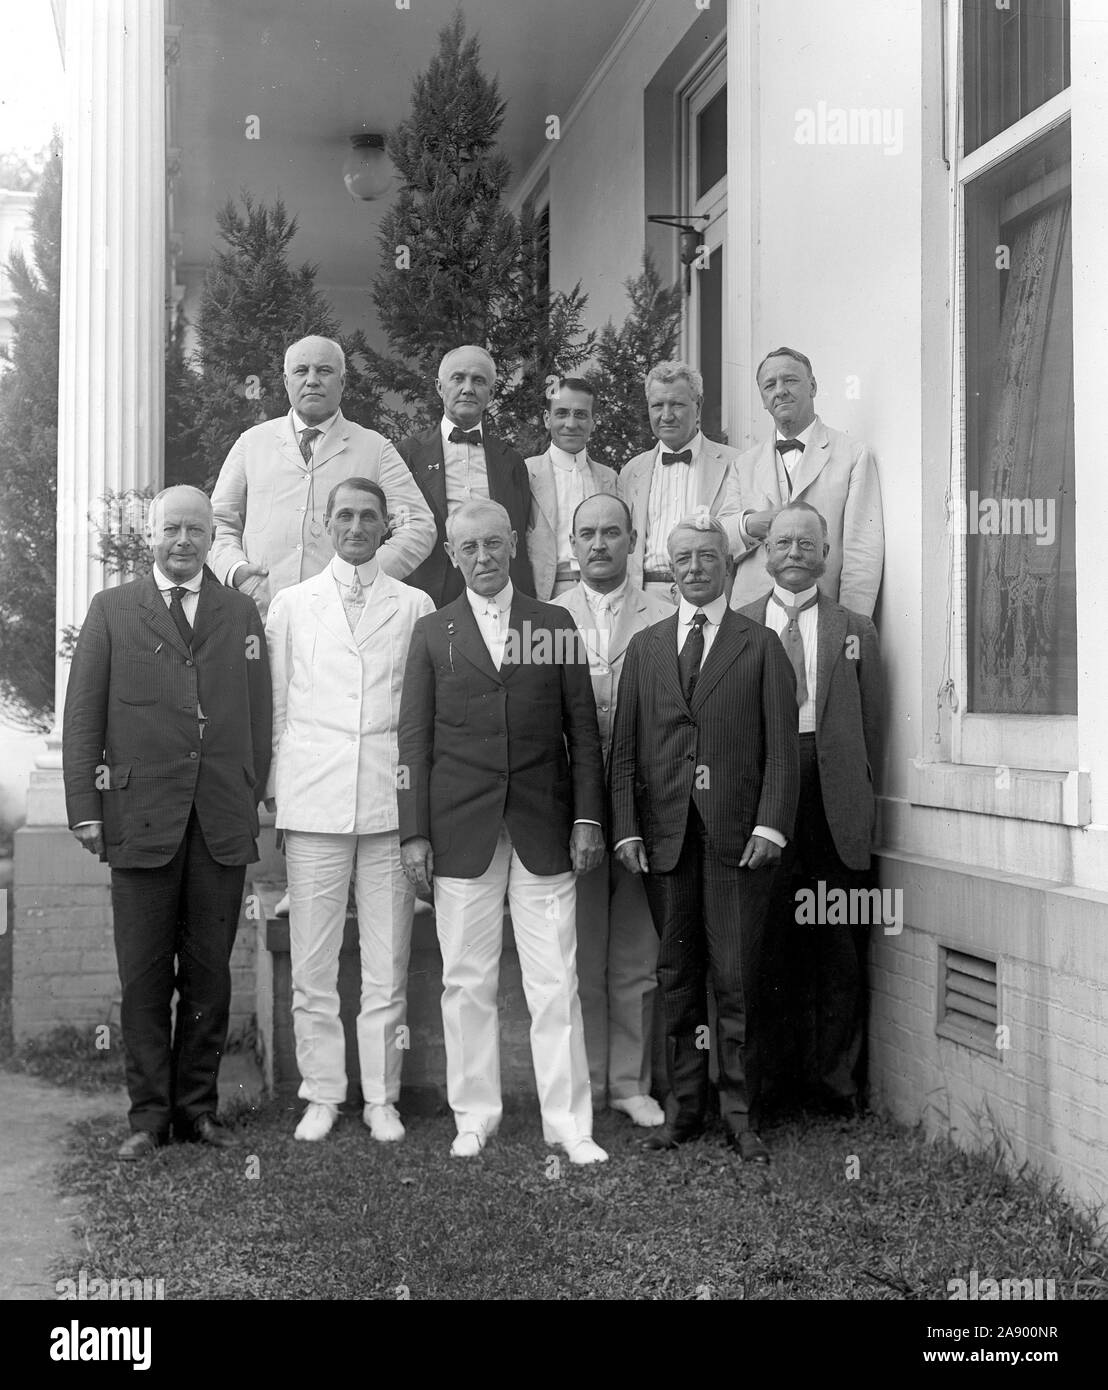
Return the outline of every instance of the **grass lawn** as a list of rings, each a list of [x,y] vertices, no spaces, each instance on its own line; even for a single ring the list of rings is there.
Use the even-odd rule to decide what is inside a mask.
[[[612,1154],[609,1164],[577,1170],[542,1142],[537,1107],[509,1107],[500,1132],[477,1161],[450,1160],[451,1118],[410,1116],[402,1145],[376,1145],[356,1115],[348,1115],[320,1145],[292,1141],[299,1106],[274,1103],[238,1119],[239,1151],[217,1152],[190,1145],[174,1145],[143,1164],[118,1164],[113,1152],[126,1132],[121,1117],[82,1125],[62,1175],[62,1192],[87,1194],[85,1252],[59,1276],[163,1278],[166,1299],[698,1299],[945,1299],[950,1278],[1054,1278],[1056,1299],[1108,1297],[1108,1264],[1088,1221],[1030,1175],[1007,1176],[998,1154],[971,1156],[875,1116],[851,1122],[795,1116],[763,1129],[775,1161],[769,1171],[742,1166],[716,1134],[674,1153],[646,1154],[637,1148],[642,1132],[612,1113],[597,1117],[596,1137]]]

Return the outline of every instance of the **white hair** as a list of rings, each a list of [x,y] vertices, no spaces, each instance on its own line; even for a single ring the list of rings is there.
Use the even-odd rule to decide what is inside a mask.
[[[484,358],[488,364],[490,372],[490,385],[495,385],[497,377],[497,368],[494,360],[487,350],[482,347],[472,344],[466,344],[452,349],[445,353],[439,364],[438,373],[438,380],[442,382],[444,369],[448,360],[457,353],[464,352],[475,352]]]
[[[153,534],[158,510],[170,495],[179,493],[190,494],[194,500],[202,502],[208,517],[210,527],[214,530],[215,520],[210,497],[200,489],[190,485],[171,485],[158,492],[148,503],[146,514],[146,534]]]
[[[510,535],[513,529],[510,515],[500,503],[490,499],[475,499],[464,503],[448,515],[446,526],[447,538],[453,543],[456,528],[462,522],[483,515],[493,515],[502,523]]]
[[[344,376],[346,371],[346,362],[344,350],[339,342],[331,338],[312,334],[304,337],[289,345],[285,353],[283,361],[283,369],[286,375],[288,374],[290,357],[294,350],[308,342],[321,342],[330,346],[339,359],[341,370]]]
[[[644,381],[644,390],[648,395],[651,384],[656,382],[663,385],[669,385],[680,380],[686,381],[695,400],[701,402],[704,396],[704,383],[701,373],[679,359],[657,363],[647,374]]]
[[[672,556],[674,538],[679,531],[686,530],[710,532],[720,538],[721,544],[721,552],[725,559],[730,555],[730,543],[725,526],[718,518],[702,511],[683,517],[671,530],[667,538],[667,552]]]

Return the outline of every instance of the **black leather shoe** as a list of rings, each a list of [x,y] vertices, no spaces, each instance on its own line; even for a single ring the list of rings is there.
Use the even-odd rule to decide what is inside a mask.
[[[698,1138],[702,1132],[701,1128],[685,1129],[678,1129],[671,1127],[668,1123],[656,1129],[640,1142],[643,1148],[650,1151],[671,1150]]]
[[[165,1142],[163,1137],[151,1131],[135,1131],[120,1146],[117,1152],[117,1158],[122,1161],[137,1161],[148,1157],[157,1151]]]
[[[213,1115],[204,1115],[194,1122],[192,1132],[193,1141],[224,1149],[237,1147],[238,1141],[227,1129],[223,1127]]]
[[[727,1135],[727,1144],[733,1151],[738,1153],[743,1162],[764,1166],[768,1166],[771,1161],[769,1150],[756,1132],[750,1129],[737,1132],[732,1132]]]

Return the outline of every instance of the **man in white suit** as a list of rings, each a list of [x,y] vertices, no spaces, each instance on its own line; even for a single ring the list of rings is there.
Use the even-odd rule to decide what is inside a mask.
[[[772,350],[758,367],[756,378],[763,403],[777,425],[773,437],[740,455],[736,470],[742,497],[741,542],[731,600],[732,609],[741,609],[764,594],[763,544],[774,516],[789,502],[804,501],[826,519],[829,547],[826,569],[818,584],[822,593],[851,611],[872,617],[882,574],[884,544],[881,494],[875,459],[868,447],[825,425],[813,410],[817,386],[809,359],[795,348],[783,347]]]
[[[725,528],[733,554],[745,548],[739,530],[741,503],[738,481],[733,465],[739,456],[735,450],[707,439],[700,430],[703,390],[702,375],[681,361],[657,363],[646,376],[645,387],[652,430],[659,444],[629,461],[618,476],[618,492],[629,507],[637,540],[629,558],[628,573],[632,583],[677,605],[667,543],[669,534],[681,519],[697,513],[718,517]]]
[[[347,420],[339,409],[345,381],[345,358],[339,343],[312,335],[291,345],[286,353],[284,381],[291,407],[287,416],[263,422],[242,434],[227,455],[212,495],[217,530],[209,562],[218,578],[255,598],[263,618],[269,603],[280,590],[322,572],[331,559],[331,546],[324,532],[324,502],[336,483],[357,475],[379,483],[391,507],[391,536],[383,544],[377,561],[385,574],[405,579],[431,551],[437,537],[433,517],[418,487],[393,445],[378,433]]]
[[[586,448],[594,427],[595,390],[584,378],[562,377],[556,386],[552,381],[543,423],[551,435],[551,445],[544,454],[525,459],[532,494],[531,523],[525,536],[534,578],[536,597],[544,601],[555,599],[578,584],[582,574],[570,535],[574,513],[580,502],[597,493],[616,493],[617,476],[614,470],[590,459]]]
[[[336,484],[326,503],[323,525],[335,548],[332,560],[322,573],[278,592],[270,606],[266,627],[274,691],[274,754],[267,795],[276,800],[276,826],[284,829],[289,880],[293,1018],[302,1097],[309,1102],[295,1132],[298,1140],[322,1140],[331,1129],[347,1093],[344,1032],[339,1015],[338,969],[350,876],[354,873],[361,953],[361,1006],[356,1025],[365,1121],[376,1141],[402,1140],[405,1131],[396,1110],[403,1053],[397,1031],[404,1024],[414,893],[401,867],[396,799],[398,710],[406,657],[415,621],[434,610],[429,596],[384,574],[377,556],[388,527],[389,504],[376,481],[355,477]]]
[[[603,1106],[606,1095],[611,1108],[627,1115],[635,1125],[654,1126],[664,1124],[664,1112],[651,1095],[652,1071],[651,1060],[658,943],[641,877],[629,873],[607,853],[599,867],[577,878],[577,970],[594,1107]],[[627,506],[619,497],[602,493],[580,503],[571,521],[573,546],[580,568],[581,582],[554,600],[569,609],[585,639],[605,765],[608,757],[624,654],[634,633],[672,614],[672,607],[661,598],[638,589],[627,577],[628,555],[636,540]]]

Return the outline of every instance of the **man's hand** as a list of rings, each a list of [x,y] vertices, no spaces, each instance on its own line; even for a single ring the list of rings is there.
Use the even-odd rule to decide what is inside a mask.
[[[640,839],[633,839],[621,845],[615,852],[616,861],[628,872],[636,875],[649,873],[647,856],[645,850],[644,842]]]
[[[267,577],[269,572],[266,566],[246,563],[239,566],[235,572],[233,578],[234,587],[241,589],[246,588],[247,581],[253,578]],[[260,586],[256,583],[247,591],[253,593]]]
[[[433,853],[429,839],[422,837],[412,837],[404,842],[401,847],[401,856],[403,872],[419,893],[430,894],[433,871]]]
[[[771,841],[753,833],[746,844],[739,866],[755,869],[776,864],[781,858],[781,847]]]
[[[105,852],[105,847],[103,835],[102,822],[96,821],[74,828],[73,833],[83,848],[98,856],[102,856]]]
[[[780,508],[772,508],[763,511],[753,512],[746,515],[743,524],[748,535],[759,540],[764,540],[767,535],[773,520]]]
[[[276,812],[276,797],[266,797],[262,803],[266,812],[271,813],[271,814]]]
[[[605,846],[600,826],[584,823],[578,823],[573,825],[569,849],[573,871],[579,874],[587,873],[599,866],[603,858]]]

